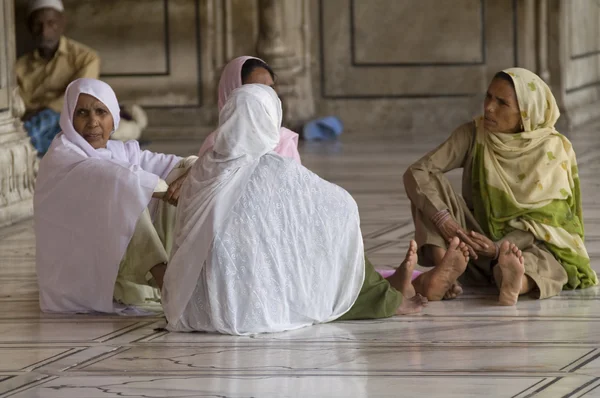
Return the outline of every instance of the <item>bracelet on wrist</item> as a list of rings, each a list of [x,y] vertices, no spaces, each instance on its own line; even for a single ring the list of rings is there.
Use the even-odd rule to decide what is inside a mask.
[[[437,227],[441,226],[451,215],[449,211],[450,210],[442,210],[434,215],[431,220],[434,224]]]

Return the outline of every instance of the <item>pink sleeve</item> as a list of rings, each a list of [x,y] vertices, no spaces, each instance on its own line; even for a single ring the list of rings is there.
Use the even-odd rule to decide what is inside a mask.
[[[278,145],[275,149],[275,153],[276,152],[283,157],[294,159],[298,164],[302,164],[301,161],[300,155],[298,151],[298,141],[299,135],[296,133],[284,127],[282,127],[280,131],[280,141]]]
[[[208,136],[207,136],[202,145],[199,151],[198,156],[198,157],[202,157],[206,152],[210,151],[214,147],[216,131],[214,131]]]

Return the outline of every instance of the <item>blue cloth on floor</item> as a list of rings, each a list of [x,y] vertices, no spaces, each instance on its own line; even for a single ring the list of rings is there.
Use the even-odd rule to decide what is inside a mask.
[[[303,136],[305,140],[334,140],[343,132],[343,124],[337,117],[331,116],[318,119],[306,123],[303,128]]]
[[[59,123],[60,117],[60,113],[50,109],[44,109],[23,123],[30,137],[32,144],[37,151],[40,157],[46,153],[53,139],[61,130]]]

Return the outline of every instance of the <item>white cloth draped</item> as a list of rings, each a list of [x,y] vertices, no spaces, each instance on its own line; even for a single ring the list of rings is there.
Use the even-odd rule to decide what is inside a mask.
[[[220,113],[220,123],[213,151],[206,154],[193,166],[183,188],[178,208],[174,247],[165,277],[163,304],[170,331],[213,331],[238,335],[289,330],[336,319],[348,311],[356,299],[364,279],[364,253],[356,203],[343,189],[323,180],[300,165],[271,152],[278,143],[281,120],[281,104],[274,91],[267,86],[250,84],[235,90]]]
[[[41,310],[49,312],[114,312],[113,291],[119,265],[134,231],[137,220],[152,198],[152,194],[160,178],[164,179],[182,158],[172,155],[157,154],[147,151],[141,151],[138,142],[109,141],[105,149],[94,150],[74,129],[71,119],[80,93],[92,94],[110,109],[117,129],[119,120],[117,99],[109,85],[94,79],[78,79],[67,87],[61,121],[62,133],[57,136],[40,164],[34,199],[34,218],[36,241],[36,258]]]

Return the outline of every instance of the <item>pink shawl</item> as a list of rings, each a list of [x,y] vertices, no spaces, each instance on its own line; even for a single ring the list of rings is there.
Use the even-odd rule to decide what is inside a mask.
[[[259,59],[255,57],[245,56],[241,56],[230,61],[225,67],[220,78],[218,90],[218,105],[220,112],[230,94],[236,89],[242,86],[241,71],[244,63],[250,59]],[[297,148],[298,144],[298,134],[284,127],[280,128],[280,139],[278,144],[274,151],[280,155],[294,160],[301,164],[300,156]],[[214,131],[206,138],[201,147],[199,153],[199,157],[214,147],[216,131]]]

